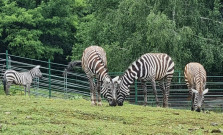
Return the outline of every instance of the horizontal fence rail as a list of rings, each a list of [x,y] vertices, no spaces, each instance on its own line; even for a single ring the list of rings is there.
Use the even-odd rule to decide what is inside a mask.
[[[0,78],[2,79],[4,72],[8,69],[12,69],[21,72],[27,71],[31,69],[37,65],[41,65],[40,71],[44,74],[42,79],[37,78],[33,79],[33,82],[31,86],[31,94],[35,96],[47,97],[52,98],[61,98],[70,99],[82,97],[86,98],[90,97],[89,83],[85,74],[80,68],[75,69],[75,71],[69,72],[65,72],[66,65],[55,63],[48,61],[44,61],[26,58],[13,55],[9,55],[6,50],[6,53],[0,53]],[[170,89],[169,102],[169,107],[173,108],[182,109],[190,109],[191,105],[191,101],[188,89],[184,81],[183,72],[177,71],[174,75],[171,85]],[[205,100],[204,105],[205,109],[219,111],[223,111],[223,76],[207,76],[207,88],[209,88],[209,92],[205,96]],[[134,84],[130,86],[130,96],[126,99],[131,103],[137,104],[139,105],[143,104],[144,100],[143,92],[142,88],[141,83],[136,80]],[[151,83],[149,82],[147,83],[148,95],[148,105],[156,106],[152,89]],[[20,90],[22,94],[25,89],[21,86],[19,87],[14,85],[10,87],[11,92]],[[157,91],[160,104],[162,106],[162,93],[158,86],[159,85],[157,81]],[[113,77],[124,74],[121,72],[108,73]]]
[[[88,80],[87,79],[86,75],[82,73],[78,73],[68,72],[66,78],[63,75],[64,69],[65,69],[67,65],[60,64],[47,61],[43,61],[32,59],[7,54],[7,52],[5,53],[0,53],[0,75],[1,81],[4,73],[7,69],[11,69],[15,70],[19,72],[24,72],[29,70],[36,66],[36,65],[40,65],[41,67],[40,69],[43,74],[43,76],[41,79],[37,78],[33,79],[33,82],[31,86],[31,94],[36,96],[40,96],[54,98],[76,98],[81,96],[86,97],[90,97]],[[10,91],[17,90],[23,91],[24,89],[21,85],[20,87],[14,86],[10,86]],[[51,74],[48,73],[50,72]]]

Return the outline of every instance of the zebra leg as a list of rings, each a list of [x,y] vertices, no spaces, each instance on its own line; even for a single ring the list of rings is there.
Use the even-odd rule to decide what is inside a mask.
[[[151,82],[153,90],[153,91],[155,98],[157,106],[159,106],[159,101],[157,96],[156,83],[154,78]]]
[[[10,95],[10,90],[9,89],[12,83],[13,82],[6,82],[5,90],[5,94],[8,95]]]
[[[24,91],[26,97],[27,87],[28,86],[24,86]]]
[[[193,96],[193,93],[190,86],[188,86],[189,91],[188,100],[192,100]]]
[[[203,106],[204,106],[204,99],[202,102],[203,105],[201,110],[202,110],[203,113],[205,110]]]
[[[30,84],[26,86],[27,88],[26,89],[28,90],[28,94],[30,98]]]
[[[195,95],[192,91],[191,88],[195,86],[192,86],[188,85],[189,93],[189,100],[191,100],[191,111],[194,111],[194,101]]]
[[[7,86],[7,82],[3,80],[4,90],[4,91],[6,95]]]
[[[159,86],[160,88],[163,93],[163,105],[164,103],[164,97],[166,89],[165,88],[164,79],[162,79],[161,81],[160,79]]]
[[[101,89],[100,91],[101,87],[101,82],[99,81],[98,80],[97,85],[98,99],[98,106],[102,106],[101,99]]]
[[[97,91],[97,87],[94,81],[93,82],[93,97],[94,101],[93,99],[94,105],[97,105],[97,97],[96,93]]]
[[[168,107],[168,103],[169,91],[172,78],[172,75],[166,77],[166,81],[165,90],[163,94],[163,107]]]
[[[192,93],[191,106],[191,111],[194,111],[194,103],[195,93]]]
[[[92,106],[96,105],[95,92],[94,93],[95,88],[95,84],[93,78],[91,77],[89,77],[90,88],[91,100],[91,104]]]
[[[147,89],[146,82],[145,81],[141,81],[142,86],[144,95],[144,106],[148,105],[147,104]]]

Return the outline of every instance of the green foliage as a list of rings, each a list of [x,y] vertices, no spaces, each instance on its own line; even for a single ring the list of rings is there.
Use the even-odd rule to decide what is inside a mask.
[[[33,1],[25,0],[6,0],[0,2],[0,42],[1,46],[0,51],[3,52],[8,48],[12,54],[34,58],[50,58],[60,62],[66,59],[80,60],[83,50],[90,45],[98,45],[104,47],[107,53],[109,71],[119,72],[123,72],[132,62],[143,54],[153,52],[167,53],[172,57],[176,65],[175,70],[182,70],[187,63],[192,62],[199,62],[205,67],[208,72],[223,72],[223,56],[222,52],[223,46],[223,25],[222,21],[223,15],[223,4],[221,0],[196,0],[190,1],[168,0],[95,0],[37,0]]]
[[[188,40],[191,39],[193,32],[191,28],[187,27],[177,28],[174,21],[168,19],[166,15],[159,12],[158,14],[151,12],[149,16],[147,18],[148,31],[147,32],[147,40],[148,46],[142,50],[146,51],[143,53],[150,52],[164,52],[170,55],[173,59],[175,63],[177,69],[183,68],[182,65],[186,65],[187,60],[191,58],[191,52],[187,44],[188,44]]]
[[[77,134],[127,134],[132,135],[141,134],[139,135],[148,134],[200,134],[210,134],[214,130],[218,130],[222,128],[222,113],[216,113],[212,112],[202,113],[193,112],[189,110],[180,110],[164,108],[137,106],[139,105],[132,105],[127,103],[123,106],[109,107],[107,102],[103,102],[103,106],[91,106],[89,101],[82,99],[69,100],[57,99],[36,98],[32,97],[31,98],[22,96],[4,96],[0,95],[0,126],[0,134],[4,135],[25,134]]]
[[[128,66],[131,61],[130,60],[127,56],[130,56],[130,52],[129,50],[125,48],[121,48],[118,43],[114,43],[111,45],[105,45],[103,46],[106,51],[109,68],[109,71],[119,71],[120,69],[124,69],[128,68],[125,66]],[[117,55],[119,54],[124,54],[122,55]]]
[[[14,54],[34,58],[47,58],[53,59],[59,56],[54,54],[59,54],[60,57],[62,54],[67,55],[71,52],[72,47],[76,41],[75,34],[77,27],[79,23],[79,17],[83,16],[82,9],[86,6],[83,0],[79,0],[75,1],[71,0],[65,0],[63,1],[59,0],[55,0],[43,1],[41,0],[33,2],[25,0],[20,1],[16,0],[11,1],[7,0],[1,3],[0,24],[0,43],[1,43],[7,46],[3,49],[8,49]]]
[[[223,63],[222,54],[223,40],[223,30],[222,19],[223,13],[221,12],[223,4],[218,0],[214,0],[208,1],[204,0],[200,1],[180,1],[172,0],[168,1],[162,0],[141,0],[101,1],[89,0],[89,10],[88,15],[85,16],[77,32],[78,44],[74,45],[73,50],[73,58],[78,59],[81,55],[76,50],[82,50],[88,46],[93,45],[99,45],[106,49],[109,62],[109,67],[110,71],[124,71],[128,66],[132,62],[144,53],[155,52],[168,53],[173,59],[176,66],[176,70],[182,70],[187,63],[192,62],[199,62],[204,65],[208,72],[214,71],[219,72],[223,71],[222,67]],[[126,50],[128,51],[121,51],[120,49]],[[117,66],[117,60],[119,64]]]

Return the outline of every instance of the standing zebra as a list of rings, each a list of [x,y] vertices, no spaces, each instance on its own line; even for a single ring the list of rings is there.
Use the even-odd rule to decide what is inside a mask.
[[[195,110],[199,112],[202,106],[204,100],[204,96],[208,91],[208,89],[205,89],[206,83],[206,72],[203,66],[199,63],[188,63],[185,67],[184,73],[185,79],[185,81],[189,90],[189,92],[192,97],[192,105],[191,109],[192,111]]]
[[[98,93],[98,105],[101,106],[102,104],[100,95],[102,94],[108,101],[110,106],[115,106],[116,104],[115,93],[114,89],[114,85],[111,78],[108,74],[107,63],[106,53],[103,48],[102,48],[98,46],[90,46],[84,50],[81,63],[82,64],[82,68],[85,72],[90,84],[91,102],[92,105],[97,105],[96,96],[96,89]],[[74,66],[79,65],[80,62],[74,61],[75,62],[70,62],[67,67],[67,71],[71,70]],[[95,84],[94,79],[95,77],[97,80],[97,85]],[[100,88],[101,84],[102,81],[102,89]]]
[[[28,89],[28,93],[30,97],[30,86],[32,82],[32,79],[36,77],[42,77],[42,74],[39,68],[41,67],[39,65],[35,67],[34,68],[27,72],[18,72],[14,70],[6,70],[3,77],[4,90],[6,94],[7,95],[11,94],[10,93],[9,89],[12,84],[21,85],[23,85],[25,87],[24,92],[25,90],[25,94],[26,96],[26,92]]]
[[[113,81],[117,83],[117,101],[119,106],[122,106],[125,99],[127,95],[129,95],[130,91],[128,87],[133,83],[135,79],[137,79],[141,81],[144,92],[144,105],[148,104],[147,103],[147,92],[146,81],[151,81],[154,95],[156,100],[157,106],[159,102],[157,97],[156,84],[155,80],[159,80],[160,82],[160,89],[162,90],[163,94],[163,107],[168,107],[168,99],[169,91],[171,80],[173,76],[174,70],[174,63],[171,59],[171,57],[166,54],[162,53],[148,53],[143,55],[137,60],[132,63],[125,72],[123,76],[119,78],[119,77],[114,78]]]

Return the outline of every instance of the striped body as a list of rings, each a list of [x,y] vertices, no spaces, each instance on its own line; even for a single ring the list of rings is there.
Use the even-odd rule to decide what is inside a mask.
[[[204,98],[204,94],[208,93],[205,91],[206,81],[206,72],[203,66],[199,63],[192,62],[194,63],[190,63],[185,66],[184,74],[185,78],[185,81],[189,90],[189,92],[192,97],[192,103],[193,101],[192,110],[196,109],[194,110],[200,111],[200,109],[202,105]]]
[[[90,83],[91,95],[91,99],[92,105],[96,105],[96,88],[98,91],[98,104],[101,105],[101,99],[100,94],[102,94],[108,101],[110,105],[114,105],[115,104],[113,99],[114,95],[115,94],[111,92],[114,88],[114,86],[110,76],[108,75],[107,62],[106,53],[103,48],[102,48],[98,46],[90,46],[84,50],[82,58],[82,67],[86,74],[88,78]],[[95,86],[94,80],[92,79],[97,78],[98,83]],[[100,91],[100,87],[102,81],[102,88]]]
[[[31,84],[32,82],[32,77],[30,73],[28,72],[21,72],[21,73],[14,70],[7,70],[4,75],[5,75],[6,81],[8,82],[12,82],[12,84],[21,85],[26,86],[27,84]]]
[[[119,105],[122,105],[126,96],[129,95],[129,89],[128,87],[137,79],[141,81],[143,86],[144,92],[144,101],[146,106],[147,100],[146,80],[147,81],[151,81],[154,94],[156,99],[157,104],[158,106],[158,101],[156,89],[156,85],[155,81],[158,80],[160,81],[160,88],[162,89],[163,93],[163,106],[166,107],[168,106],[168,99],[170,83],[173,76],[174,70],[174,63],[171,59],[167,54],[159,53],[148,53],[143,55],[137,60],[132,63],[125,72],[123,76],[119,79],[119,86],[118,91],[117,89],[118,95],[117,100]]]
[[[27,72],[18,72],[14,70],[6,70],[4,74],[3,80],[4,84],[4,89],[7,96],[9,93],[9,88],[11,84],[21,85],[25,87],[25,95],[26,93],[26,88],[28,88],[29,94],[30,96],[30,86],[32,82],[32,79],[36,77],[42,77],[42,74],[40,70],[39,71],[40,66],[36,66],[36,67]]]
[[[98,46],[91,46],[87,48],[86,48],[83,53],[82,60],[82,67],[85,72],[87,75],[88,76],[97,76],[97,79],[98,77],[100,81],[103,81],[107,75],[108,72],[106,66],[107,68],[107,62],[106,53],[103,48],[102,48]]]

